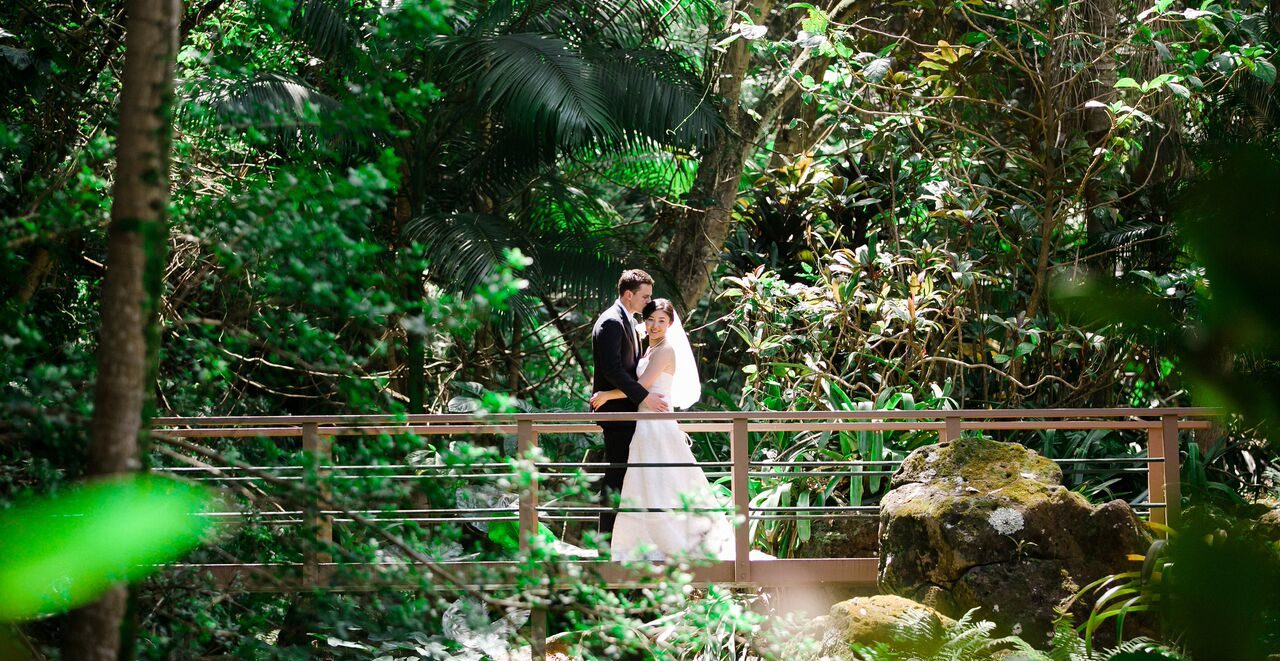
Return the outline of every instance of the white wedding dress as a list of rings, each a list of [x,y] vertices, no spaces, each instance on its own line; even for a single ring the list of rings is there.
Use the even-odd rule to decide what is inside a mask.
[[[720,498],[696,462],[687,436],[674,420],[639,420],[630,446],[627,471],[620,497],[621,512],[617,516],[611,546],[614,560],[662,560],[674,558],[733,560],[734,556],[734,530],[726,511],[730,503]],[[650,391],[669,397],[672,388],[673,374],[662,373]],[[669,467],[634,467],[634,464],[683,464]],[[638,364],[637,371],[643,373],[650,359],[646,355]],[[629,509],[664,510],[660,511],[626,511]]]

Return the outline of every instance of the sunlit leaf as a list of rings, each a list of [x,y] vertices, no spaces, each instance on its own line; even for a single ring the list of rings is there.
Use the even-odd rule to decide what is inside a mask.
[[[168,479],[145,476],[97,482],[57,496],[21,503],[0,515],[0,598],[0,621],[22,620],[65,611],[93,600],[114,583],[135,580],[155,571],[159,564],[172,561],[199,544],[213,531],[214,520],[197,515],[209,509],[214,497],[204,488]]]

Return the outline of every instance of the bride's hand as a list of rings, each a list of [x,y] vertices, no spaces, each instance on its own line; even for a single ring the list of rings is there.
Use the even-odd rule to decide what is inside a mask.
[[[592,410],[594,410],[609,400],[605,396],[605,392],[601,391],[596,392],[592,393],[589,400],[589,404]]]

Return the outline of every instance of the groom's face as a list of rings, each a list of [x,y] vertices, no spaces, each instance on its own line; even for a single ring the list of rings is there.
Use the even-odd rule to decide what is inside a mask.
[[[625,292],[622,297],[622,301],[628,312],[633,314],[640,313],[644,307],[652,298],[652,285],[645,284],[641,284],[635,291]]]

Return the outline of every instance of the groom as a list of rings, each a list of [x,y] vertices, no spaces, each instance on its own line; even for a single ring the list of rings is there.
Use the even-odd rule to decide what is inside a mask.
[[[635,412],[642,403],[652,411],[665,412],[670,408],[661,395],[650,393],[637,381],[637,364],[642,354],[640,334],[636,331],[637,316],[652,297],[653,279],[644,270],[632,269],[624,272],[618,282],[619,299],[596,319],[592,333],[592,348],[594,367],[593,391],[621,390],[627,397],[609,401],[600,406],[597,412]],[[634,421],[624,422],[600,422],[604,437],[605,459],[610,465],[605,469],[604,478],[598,483],[602,506],[613,510],[601,513],[598,528],[600,533],[612,533],[616,516],[615,501],[623,485],[631,440],[636,426]]]

